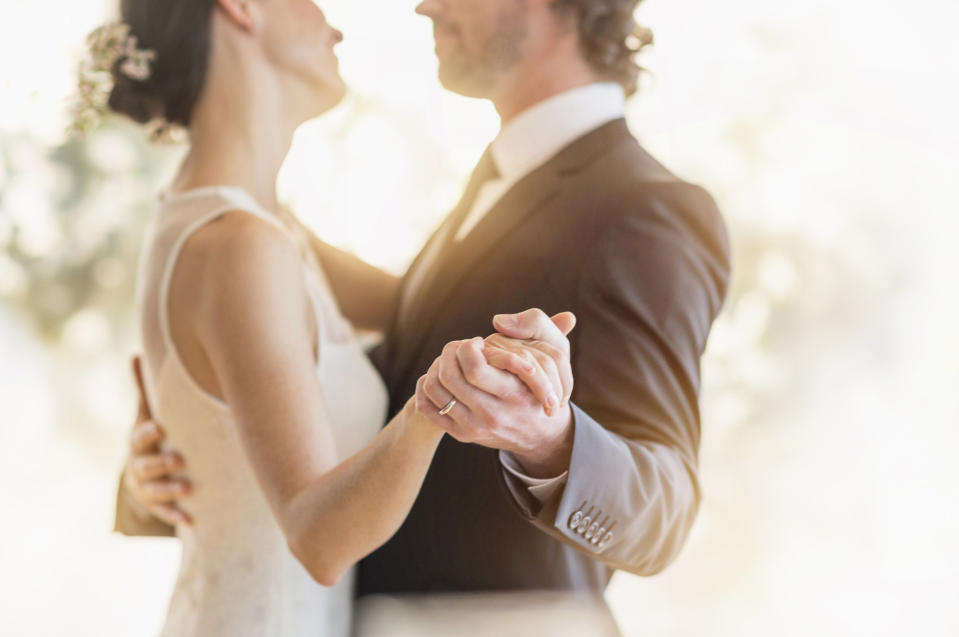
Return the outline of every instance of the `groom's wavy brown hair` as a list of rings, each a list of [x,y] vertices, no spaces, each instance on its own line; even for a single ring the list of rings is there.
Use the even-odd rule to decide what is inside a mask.
[[[565,18],[573,21],[579,33],[581,49],[586,59],[594,69],[604,76],[621,84],[627,96],[636,93],[639,75],[642,70],[635,59],[640,50],[653,43],[652,31],[637,24],[633,16],[637,7],[642,0],[554,0],[551,7]]]

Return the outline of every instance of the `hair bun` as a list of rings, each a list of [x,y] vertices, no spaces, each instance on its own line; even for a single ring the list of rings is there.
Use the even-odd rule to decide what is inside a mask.
[[[113,71],[114,85],[109,95],[108,102],[110,109],[117,113],[124,115],[141,124],[145,124],[163,115],[163,108],[162,101],[158,96],[151,94],[149,83],[130,78],[121,72]]]

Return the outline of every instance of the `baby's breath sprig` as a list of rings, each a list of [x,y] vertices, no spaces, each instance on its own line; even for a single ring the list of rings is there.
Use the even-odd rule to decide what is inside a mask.
[[[73,108],[73,119],[69,132],[82,135],[96,129],[109,112],[108,101],[113,85],[112,68],[120,61],[119,72],[135,81],[145,81],[151,76],[151,65],[156,57],[156,51],[138,48],[137,38],[130,34],[130,26],[120,21],[100,26],[87,36],[89,57],[81,62],[78,74],[78,89]]]

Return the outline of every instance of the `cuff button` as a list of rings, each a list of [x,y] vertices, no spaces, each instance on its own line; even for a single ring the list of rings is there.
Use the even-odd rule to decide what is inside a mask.
[[[583,535],[589,526],[593,519],[589,516],[585,516],[580,522],[576,530],[577,534]]]
[[[599,528],[599,524],[595,521],[586,531],[584,535],[585,539],[590,540],[597,534],[597,529]]]
[[[606,531],[605,527],[600,527],[598,531],[594,533],[594,534],[590,541],[591,544],[596,545],[598,544]]]
[[[613,536],[612,532],[608,532],[603,538],[598,545],[598,549],[602,550],[612,540]]]
[[[581,509],[574,513],[570,518],[568,523],[570,530],[576,531],[577,528],[582,520],[584,515]]]

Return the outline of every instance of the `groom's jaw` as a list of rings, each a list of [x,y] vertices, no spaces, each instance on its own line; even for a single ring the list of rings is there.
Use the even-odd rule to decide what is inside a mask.
[[[459,29],[447,23],[441,23],[438,21],[434,21],[433,35],[434,39],[434,51],[440,59],[451,50],[461,39],[461,33]]]

